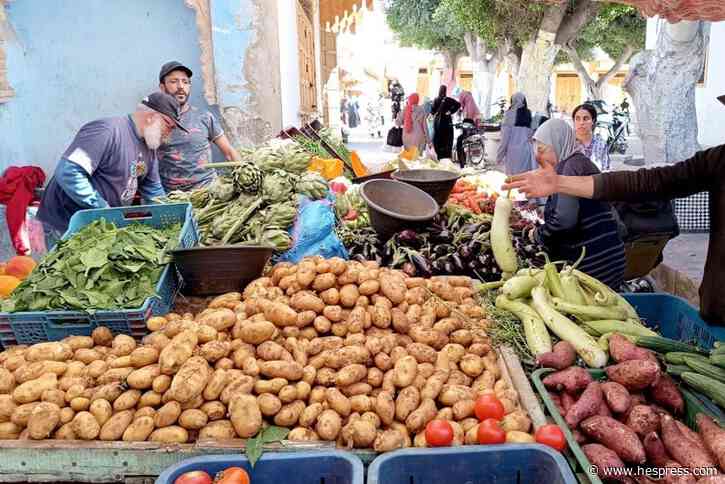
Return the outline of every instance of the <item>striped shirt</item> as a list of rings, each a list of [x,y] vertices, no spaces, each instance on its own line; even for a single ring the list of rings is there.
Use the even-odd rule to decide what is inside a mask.
[[[545,224],[537,230],[538,241],[544,245],[552,260],[566,260],[573,263],[581,256],[582,248],[586,249],[585,257],[578,268],[584,272],[617,290],[623,281],[626,263],[624,246],[619,234],[617,222],[609,203],[558,194],[554,194],[547,199],[545,210]],[[556,169],[558,174],[568,176],[584,176],[598,174],[599,170],[587,157],[580,153],[575,153],[569,158],[558,163]]]

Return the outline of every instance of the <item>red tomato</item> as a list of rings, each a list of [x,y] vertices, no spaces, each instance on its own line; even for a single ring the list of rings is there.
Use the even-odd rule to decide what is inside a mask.
[[[475,413],[478,419],[481,421],[488,419],[494,419],[499,420],[503,419],[505,412],[504,406],[496,396],[491,394],[486,394],[481,396],[476,400],[475,407]]]
[[[496,444],[505,443],[506,439],[506,432],[501,427],[498,420],[491,418],[489,418],[480,423],[478,427],[478,440],[480,444]]]
[[[535,442],[542,444],[547,445],[557,450],[562,451],[565,449],[567,444],[562,430],[556,424],[549,424],[541,427],[535,432]]]
[[[249,476],[246,471],[242,468],[238,467],[230,467],[219,473],[216,477],[214,484],[250,484],[250,480]]]
[[[351,208],[348,212],[343,218],[347,221],[351,221],[356,220],[358,216],[358,212],[354,209]]]
[[[441,446],[449,446],[453,440],[454,434],[453,428],[449,422],[445,420],[432,420],[427,425],[425,431],[425,436],[427,444],[434,447]]]
[[[177,478],[174,482],[174,484],[212,484],[212,480],[211,476],[207,473],[203,471],[192,471],[183,474]]]

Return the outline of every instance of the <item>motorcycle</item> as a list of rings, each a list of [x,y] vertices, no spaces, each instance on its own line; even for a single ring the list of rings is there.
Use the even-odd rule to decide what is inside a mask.
[[[483,128],[476,125],[470,119],[466,119],[459,123],[454,124],[454,128],[461,131],[457,139],[454,154],[455,161],[463,168],[468,165],[477,168],[483,168],[485,157],[485,137]]]
[[[625,100],[618,106],[611,107],[603,100],[586,101],[597,109],[597,123],[595,129],[606,141],[609,153],[625,154],[628,149],[628,143],[626,139],[630,134],[630,126],[631,116],[629,110],[629,103]]]

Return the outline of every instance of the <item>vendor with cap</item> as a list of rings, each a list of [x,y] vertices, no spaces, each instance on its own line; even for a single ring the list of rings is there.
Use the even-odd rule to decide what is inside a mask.
[[[175,60],[162,65],[159,75],[159,90],[175,97],[180,106],[181,121],[188,129],[188,133],[177,130],[173,131],[169,139],[163,143],[158,152],[159,160],[159,172],[163,186],[167,192],[178,190],[188,191],[208,185],[217,176],[214,170],[206,169],[205,165],[212,162],[212,142],[217,146],[228,161],[238,161],[240,157],[227,138],[219,122],[211,112],[192,106],[189,102],[192,72],[188,67]]]
[[[57,164],[55,172],[45,189],[37,216],[44,224],[47,249],[51,248],[66,230],[71,216],[77,211],[85,209],[126,206],[131,204],[137,191],[145,202],[150,202],[154,199],[165,194],[159,175],[156,151],[177,127],[182,131],[187,131],[180,121],[180,106],[175,98],[164,93],[155,92],[142,100],[134,113],[124,116],[100,119],[84,124]]]
[[[725,298],[721,293],[725,285],[725,198],[725,144],[696,153],[692,158],[671,165],[633,171],[617,171],[585,176],[568,176],[558,173],[552,165],[542,165],[540,169],[512,176],[503,187],[504,190],[518,189],[530,197],[542,197],[557,193],[598,200],[638,202],[652,200],[668,200],[687,197],[700,192],[709,192],[709,206],[710,230],[708,252],[700,292],[701,314],[704,320],[715,325],[725,326]],[[725,105],[725,95],[717,99]]]

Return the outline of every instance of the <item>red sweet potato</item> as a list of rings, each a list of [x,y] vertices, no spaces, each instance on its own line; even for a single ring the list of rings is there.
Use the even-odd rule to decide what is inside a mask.
[[[573,431],[572,429],[572,435],[577,443],[581,445],[585,444],[588,442],[588,438],[580,431],[578,429],[574,429]]]
[[[651,407],[644,405],[636,405],[629,414],[626,425],[634,431],[638,436],[643,437],[653,432],[658,432],[660,428],[660,417]]]
[[[697,484],[725,484],[725,475],[723,474],[719,474],[714,476],[709,476],[701,478],[697,481]]]
[[[562,340],[555,344],[552,351],[542,354],[537,357],[537,362],[540,366],[545,367],[554,368],[558,370],[563,370],[573,365],[576,360],[576,352],[573,346],[569,343]]]
[[[561,395],[561,400],[562,406],[564,410],[564,415],[566,415],[571,407],[576,403],[577,397],[567,392],[563,392]]]
[[[647,462],[655,466],[661,467],[665,465],[671,458],[668,454],[659,436],[656,432],[651,432],[644,437],[643,442],[647,458]]]
[[[603,398],[601,403],[597,412],[597,415],[609,417],[613,416],[608,405],[607,404],[605,399]]]
[[[664,484],[696,484],[696,478],[691,475],[686,475],[684,470],[680,464],[674,461],[670,461],[663,465],[665,473],[663,477],[660,481]]]
[[[649,392],[652,399],[657,403],[663,406],[676,414],[682,414],[684,410],[684,399],[675,381],[668,374],[662,374],[658,380],[650,387]]]
[[[723,429],[713,420],[708,416],[704,414],[698,414],[696,417],[696,421],[699,432],[706,446],[709,450],[716,458],[720,465],[721,469],[725,470],[725,429]]]
[[[641,442],[636,434],[632,430],[622,423],[610,417],[594,416],[583,421],[580,425],[581,430],[588,436],[612,450],[625,462],[636,464],[642,464],[646,461],[645,451]]]
[[[660,375],[660,369],[658,364],[651,361],[643,360],[629,360],[606,368],[606,372],[609,379],[622,385],[629,390],[641,390],[646,388],[655,383]]]
[[[661,417],[661,436],[665,447],[670,455],[680,464],[691,469],[697,468],[702,469],[708,467],[715,467],[715,463],[711,456],[706,452],[690,444],[688,440],[679,429],[673,418],[665,415]]]
[[[564,390],[571,393],[585,389],[589,383],[593,382],[593,379],[587,370],[581,367],[573,366],[546,376],[543,380],[544,385],[548,388],[560,391]]]
[[[593,382],[589,384],[580,397],[571,407],[567,413],[565,419],[570,428],[576,428],[580,422],[589,417],[597,414],[601,405],[604,403],[600,382]]]
[[[549,394],[550,398],[557,408],[557,409],[562,416],[566,414],[566,410],[565,412],[563,405],[562,407],[562,399],[560,395],[553,392]]]
[[[631,342],[625,337],[616,333],[610,336],[609,341],[609,351],[612,358],[618,363],[634,360],[648,360],[656,362],[656,358],[652,352],[646,349],[638,347]]]
[[[630,408],[632,399],[627,389],[619,383],[613,382],[604,382],[601,386],[604,397],[611,411],[615,413],[624,413]]]
[[[705,444],[701,436],[696,432],[691,429],[681,421],[675,419],[676,425],[690,445],[692,445],[696,447],[709,456],[714,462],[717,462],[717,458],[709,449]]]
[[[621,469],[621,473],[624,474],[625,465],[620,458],[615,452],[603,445],[594,443],[582,446],[582,449],[590,463],[596,468],[597,474],[601,479],[613,479],[612,475],[619,473],[616,469]]]

